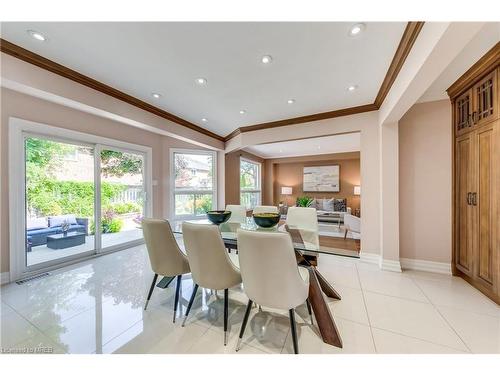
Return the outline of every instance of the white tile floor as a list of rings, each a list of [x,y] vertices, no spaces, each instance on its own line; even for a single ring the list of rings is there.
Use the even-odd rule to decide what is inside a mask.
[[[172,324],[174,284],[165,290],[156,288],[147,312],[142,309],[152,276],[145,247],[141,246],[104,256],[54,272],[48,277],[22,285],[10,284],[1,288],[1,348],[50,347],[57,353],[224,353],[233,354],[247,299],[240,287],[230,290],[230,334],[227,347],[223,347],[222,292],[217,296],[206,290],[199,291],[186,327],[181,328],[181,319]],[[352,259],[325,255],[319,258],[319,269],[344,298],[340,301],[327,299],[345,346],[341,349],[322,343],[315,326],[311,326],[304,306],[297,308],[299,345],[301,353],[500,353],[500,308],[462,280],[449,276],[410,271],[400,274],[381,271],[375,266]],[[265,309],[261,313],[255,307],[250,318],[240,353],[292,353],[292,346],[287,312]],[[182,285],[181,306],[184,313],[192,288],[192,281],[187,275]]]

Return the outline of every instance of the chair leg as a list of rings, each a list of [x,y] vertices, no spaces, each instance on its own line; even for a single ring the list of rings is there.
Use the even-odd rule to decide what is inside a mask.
[[[348,238],[347,237],[348,231],[348,229],[345,229],[344,239]]]
[[[177,308],[179,303],[179,296],[181,287],[182,279],[182,274],[177,276],[176,290],[175,294],[174,311],[173,319],[173,323],[175,323],[176,317]]]
[[[310,316],[311,324],[311,325],[315,324],[313,322],[313,318],[311,306],[309,300],[310,299],[306,299],[306,303],[309,315]]]
[[[253,303],[253,301],[251,300],[249,300],[244,317],[240,331],[239,337],[236,348],[236,351],[239,351],[243,335],[244,335],[244,333],[248,319]]]
[[[224,346],[228,345],[227,344],[227,336],[228,316],[228,289],[224,289]]]
[[[194,284],[194,286],[192,294],[190,298],[186,312],[185,317],[182,324],[182,327],[184,327],[187,320],[188,316],[189,313],[195,298],[196,293],[198,289],[198,284]]]
[[[289,312],[290,321],[291,329],[293,344],[294,352],[295,354],[299,354],[297,338],[296,325],[295,318],[294,309],[290,309]]]
[[[148,295],[144,308],[144,310],[146,310],[152,294],[156,283],[158,278],[158,274],[155,273]]]

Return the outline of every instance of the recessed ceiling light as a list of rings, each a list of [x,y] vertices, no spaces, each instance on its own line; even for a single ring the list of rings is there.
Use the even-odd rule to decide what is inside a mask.
[[[204,122],[208,122],[207,118],[202,118],[201,121]]]
[[[357,85],[352,85],[348,87],[347,90],[351,92],[356,90],[358,87]]]
[[[34,30],[27,30],[28,34],[35,39],[39,41],[46,41],[47,39],[44,35]]]
[[[317,148],[320,149],[321,149],[321,146],[319,144]]]
[[[154,98],[159,99],[161,96],[161,94],[157,93],[153,93],[151,94]]]
[[[288,99],[287,102],[289,104],[291,104],[295,103],[295,99]]]
[[[361,23],[360,23],[353,25],[350,29],[348,34],[352,37],[360,35],[364,30],[365,28],[365,24]]]
[[[281,153],[284,151],[281,149],[278,151]]]
[[[245,114],[246,112],[246,110],[240,110],[239,113],[241,114]]]
[[[264,55],[261,60],[263,64],[267,64],[271,63],[273,59],[272,60],[272,56],[268,55]]]
[[[204,85],[207,84],[207,80],[204,78],[197,78],[196,81],[196,83],[200,85]]]

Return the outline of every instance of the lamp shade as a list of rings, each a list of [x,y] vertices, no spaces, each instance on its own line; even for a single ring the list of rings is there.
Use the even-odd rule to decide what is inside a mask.
[[[358,186],[354,186],[354,195],[355,195],[359,196],[361,192],[361,188],[358,184]]]
[[[291,195],[292,193],[292,187],[281,187],[281,194],[284,195]]]

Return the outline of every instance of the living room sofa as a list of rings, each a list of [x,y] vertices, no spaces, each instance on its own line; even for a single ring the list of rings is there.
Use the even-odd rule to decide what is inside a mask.
[[[26,234],[27,247],[28,251],[31,251],[31,247],[47,244],[47,236],[56,234],[63,233],[62,224],[65,219],[69,224],[68,232],[79,232],[88,234],[88,226],[89,218],[77,218],[72,215],[61,215],[59,216],[52,216],[39,218],[32,220],[28,220]]]
[[[337,223],[339,224],[344,222],[344,214],[351,214],[351,208],[347,206],[347,198],[340,198],[320,199],[316,198],[311,202],[310,207],[316,208],[317,212],[318,222]]]

